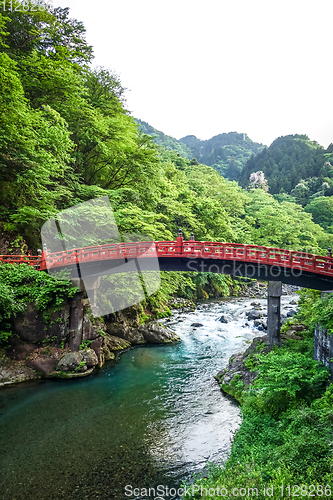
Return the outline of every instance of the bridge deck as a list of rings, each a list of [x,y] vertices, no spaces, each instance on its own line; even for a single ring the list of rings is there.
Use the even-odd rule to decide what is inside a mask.
[[[100,263],[107,267],[107,263],[116,265],[117,261],[135,259],[140,259],[142,263],[147,259],[158,258],[160,262],[165,264],[161,267],[167,269],[166,261],[170,263],[170,268],[190,271],[195,270],[200,271],[200,268],[190,267],[190,262],[218,263],[222,264],[241,263],[242,265],[251,264],[258,267],[265,265],[270,269],[274,268],[292,272],[293,270],[305,276],[321,279],[325,282],[326,289],[333,287],[333,258],[283,249],[252,245],[215,242],[185,241],[181,238],[177,238],[177,241],[122,243],[116,243],[75,249],[54,253],[43,252],[41,256],[16,256],[12,255],[0,256],[0,262],[7,263],[25,263],[43,271],[58,270],[75,267],[79,264],[85,267]],[[224,272],[220,270],[214,270],[214,266],[211,266],[211,272]],[[225,274],[233,274],[230,269],[226,269]],[[176,262],[183,263],[177,267]],[[321,285],[318,289],[325,289]],[[270,275],[267,279],[272,279]]]

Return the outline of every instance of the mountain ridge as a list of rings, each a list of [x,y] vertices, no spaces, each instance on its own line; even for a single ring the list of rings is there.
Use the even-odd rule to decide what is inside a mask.
[[[173,150],[182,156],[188,159],[196,159],[199,163],[204,164],[213,168],[221,175],[231,180],[238,180],[245,165],[252,155],[260,153],[266,146],[252,141],[246,133],[242,133],[232,132],[219,134],[207,140],[202,140],[193,135],[188,135],[178,140],[161,132],[142,120],[135,119],[141,131],[153,137],[155,144],[162,146],[169,150]]]

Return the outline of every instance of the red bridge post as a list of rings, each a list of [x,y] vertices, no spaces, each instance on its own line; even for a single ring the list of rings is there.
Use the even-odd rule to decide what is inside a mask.
[[[182,254],[183,250],[183,235],[181,229],[179,229],[178,232],[176,244],[176,253],[178,254]]]

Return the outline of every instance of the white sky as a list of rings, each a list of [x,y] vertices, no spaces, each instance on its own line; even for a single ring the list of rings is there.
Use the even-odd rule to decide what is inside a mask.
[[[71,7],[71,16],[83,22],[87,30],[87,40],[94,48],[95,64],[115,70],[126,89],[127,105],[132,114],[167,134],[177,138],[192,134],[201,139],[207,139],[220,133],[234,131],[248,134],[251,139],[268,145],[280,135],[304,133],[326,147],[333,141],[333,66],[332,62],[333,28],[333,0],[136,0],[52,0],[55,6]]]

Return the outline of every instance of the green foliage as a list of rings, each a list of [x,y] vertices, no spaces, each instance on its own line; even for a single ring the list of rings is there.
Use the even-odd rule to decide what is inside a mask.
[[[92,343],[92,340],[82,340],[81,345],[80,343],[79,349],[82,350],[89,349]]]
[[[327,329],[328,334],[333,334],[333,297],[330,293],[323,296],[325,297],[320,297],[314,304],[312,310],[311,322]]]
[[[81,361],[78,366],[74,369],[74,372],[78,372],[81,371],[82,368],[86,365],[86,361]]]
[[[333,232],[333,196],[321,196],[312,199],[304,208],[305,212],[310,213],[312,216],[315,223],[318,224],[331,233]]]
[[[276,417],[291,407],[296,407],[302,403],[310,403],[323,392],[325,386],[325,382],[329,376],[327,369],[319,367],[317,362],[303,354],[295,352],[289,352],[282,349],[277,349],[265,355],[258,356],[259,363],[257,367],[260,376],[254,384],[246,403],[249,408],[255,408],[258,413],[266,413]]]
[[[268,182],[269,188],[271,194],[285,193],[292,194],[297,202],[305,206],[310,196],[318,192],[322,189],[322,184],[325,180],[332,178],[332,168],[329,159],[331,159],[331,154],[314,141],[310,141],[306,135],[299,135],[295,134],[277,138],[270,146],[248,160],[240,176],[240,182],[242,186],[247,187],[251,172],[263,171]]]
[[[12,331],[4,331],[0,330],[0,345],[5,345],[7,344],[10,337],[12,337]]]
[[[35,270],[28,265],[0,264],[0,324],[6,320],[24,311],[27,303],[35,302],[37,310],[45,312],[47,318],[50,317],[51,311],[60,310],[68,298],[74,295],[77,289],[72,287],[70,281],[59,281],[46,274]]]
[[[68,9],[56,8],[51,13],[43,12],[33,14],[9,13],[10,19],[0,18],[4,46],[0,54],[0,73],[2,85],[0,92],[0,220],[10,231],[17,230],[34,249],[40,246],[39,231],[44,222],[62,210],[97,197],[108,196],[115,213],[117,223],[122,233],[142,232],[157,240],[173,240],[180,226],[186,239],[193,232],[197,240],[242,242],[322,252],[329,246],[329,237],[298,205],[286,201],[280,202],[268,194],[244,191],[234,182],[226,181],[216,170],[234,179],[251,153],[261,152],[262,146],[254,143],[245,134],[222,134],[204,142],[190,136],[178,141],[152,129],[148,124],[138,121],[141,129],[127,111],[124,102],[124,89],[117,75],[105,68],[90,69],[86,64],[92,57],[91,47],[85,42],[85,31],[82,23],[70,19]],[[320,185],[306,181],[311,192],[329,184],[331,151],[325,151],[302,135],[276,141],[275,146],[283,149],[285,142],[284,156],[298,148],[305,158],[308,154],[325,159],[319,178],[325,174]],[[200,295],[227,295],[231,285],[221,277],[210,277]],[[95,234],[85,236],[93,242]],[[154,143],[151,137],[152,132],[156,135]]]
[[[314,333],[315,324],[317,323],[331,331],[333,327],[333,319],[331,311],[332,305],[330,300],[331,296],[327,295],[323,298],[321,298],[321,292],[317,290],[303,289],[298,292],[300,298],[298,303],[299,307],[299,311],[296,318],[307,325],[311,332]]]

